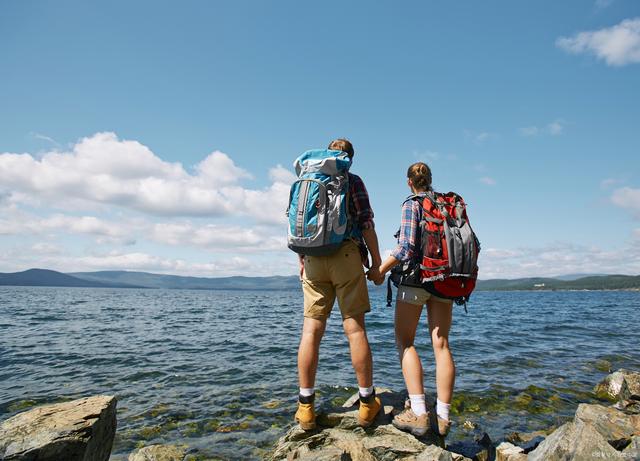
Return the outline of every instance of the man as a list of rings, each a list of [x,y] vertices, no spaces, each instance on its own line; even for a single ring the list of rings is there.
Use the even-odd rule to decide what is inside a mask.
[[[318,364],[319,348],[326,324],[336,298],[342,315],[344,332],[349,342],[352,364],[358,381],[360,400],[358,423],[364,427],[371,425],[381,407],[380,399],[375,395],[372,373],[373,369],[371,352],[365,328],[365,313],[371,311],[363,264],[369,268],[367,250],[372,254],[370,276],[372,280],[379,280],[378,270],[381,260],[368,193],[361,178],[349,172],[349,218],[352,230],[350,238],[344,241],[337,252],[328,256],[300,256],[300,275],[302,282],[304,298],[304,322],[298,354],[299,400],[295,419],[305,431],[316,428],[314,405],[315,393],[315,377]],[[347,139],[336,139],[329,144],[328,149],[345,152],[351,160],[355,154],[352,144]]]

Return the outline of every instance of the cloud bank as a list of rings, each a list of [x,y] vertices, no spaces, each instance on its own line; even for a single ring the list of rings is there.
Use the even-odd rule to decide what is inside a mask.
[[[281,225],[285,220],[284,216],[292,174],[280,166],[273,168],[270,175],[273,184],[261,190],[248,189],[240,186],[240,181],[253,177],[248,172],[237,166],[227,154],[217,151],[213,152],[194,167],[194,172],[189,174],[180,163],[170,163],[159,158],[147,147],[137,141],[121,140],[113,133],[99,133],[81,140],[68,152],[51,151],[38,158],[30,154],[0,153],[0,184],[11,192],[13,200],[21,202],[44,202],[52,207],[87,206],[79,201],[116,206],[155,216],[199,216],[216,217],[234,215],[250,216],[255,221]]]

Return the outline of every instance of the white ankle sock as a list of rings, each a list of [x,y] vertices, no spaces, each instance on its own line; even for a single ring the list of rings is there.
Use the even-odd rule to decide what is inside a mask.
[[[312,388],[304,388],[300,387],[299,390],[300,395],[306,397],[308,397],[314,394],[315,390],[312,386]]]
[[[449,421],[449,413],[451,405],[452,404],[447,404],[437,399],[436,408],[436,412],[439,417],[445,420]]]
[[[415,415],[419,416],[427,413],[426,407],[425,396],[424,394],[410,395],[409,396],[411,404],[411,408]]]
[[[360,396],[365,397],[365,398],[371,395],[373,392],[374,387],[372,386],[368,387],[359,387],[359,392]]]

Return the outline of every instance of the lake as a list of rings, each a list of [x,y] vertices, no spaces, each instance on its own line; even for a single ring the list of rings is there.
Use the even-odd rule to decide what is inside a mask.
[[[206,459],[260,459],[292,423],[297,391],[296,355],[302,321],[301,292],[260,292],[24,287],[0,287],[0,421],[35,405],[99,394],[118,396],[118,429],[111,460],[124,460],[135,447],[157,443],[185,443]],[[477,292],[472,298],[468,313],[456,306],[450,341],[458,371],[452,418],[456,424],[448,440],[452,443],[465,437],[461,424],[467,419],[480,424],[495,441],[511,432],[543,429],[567,420],[580,402],[593,402],[592,387],[612,369],[623,368],[640,369],[640,292],[581,291],[573,292]],[[322,344],[317,386],[319,404],[341,403],[357,389],[339,314],[335,307]],[[398,390],[404,389],[393,338],[393,309],[385,307],[382,290],[372,292],[372,312],[366,317],[374,360],[375,384]],[[417,345],[425,368],[425,383],[433,396],[434,367],[424,312]]]

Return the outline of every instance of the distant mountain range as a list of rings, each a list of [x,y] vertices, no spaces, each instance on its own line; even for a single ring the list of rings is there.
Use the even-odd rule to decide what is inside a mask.
[[[34,286],[86,287],[109,288],[153,288],[176,289],[225,290],[282,290],[299,289],[300,282],[297,276],[246,277],[238,276],[214,278],[196,277],[156,274],[144,272],[116,271],[80,272],[67,274],[45,269],[30,269],[22,272],[12,273],[0,273],[0,285]],[[616,275],[587,275],[574,274],[551,278],[531,278],[479,280],[477,284],[477,291],[529,290],[621,290],[640,289],[640,276]]]

